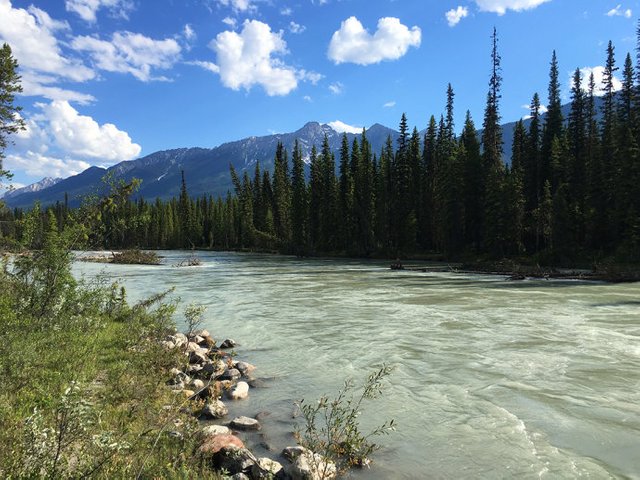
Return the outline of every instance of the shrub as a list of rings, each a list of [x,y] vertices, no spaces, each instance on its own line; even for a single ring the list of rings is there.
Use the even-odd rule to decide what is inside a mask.
[[[396,428],[393,420],[387,421],[367,433],[362,432],[359,423],[359,418],[363,402],[381,397],[383,389],[383,381],[393,370],[384,364],[380,369],[369,375],[360,390],[360,394],[356,394],[356,384],[351,380],[347,380],[334,399],[324,395],[315,403],[306,403],[303,399],[297,404],[304,421],[304,426],[298,428],[295,434],[297,442],[302,446],[319,455],[324,459],[334,462],[341,473],[352,466],[367,466],[370,462],[370,455],[380,447],[371,441],[373,437],[389,433]],[[327,472],[319,472],[323,478]]]

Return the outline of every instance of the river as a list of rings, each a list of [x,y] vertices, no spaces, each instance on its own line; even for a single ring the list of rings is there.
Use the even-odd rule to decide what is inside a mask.
[[[395,367],[383,397],[366,406],[361,418],[369,428],[393,417],[398,430],[377,440],[383,448],[375,454],[372,469],[352,476],[377,479],[454,478],[640,478],[640,283],[615,285],[576,281],[544,280],[509,281],[502,276],[391,271],[385,262],[295,258],[253,254],[198,252],[202,266],[175,268],[186,252],[163,252],[163,266],[145,266],[75,263],[74,272],[90,278],[100,273],[123,282],[132,302],[174,286],[183,304],[196,303],[207,306],[205,327],[218,339],[235,338],[239,357],[258,366],[256,376],[267,378],[267,388],[252,389],[250,398],[242,406],[244,413],[266,412],[260,448],[277,451],[292,441],[294,401],[335,393],[346,377],[360,381],[383,362]]]

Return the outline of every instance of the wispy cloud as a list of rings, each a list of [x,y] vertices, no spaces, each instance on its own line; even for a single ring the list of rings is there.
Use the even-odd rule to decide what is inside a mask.
[[[292,20],[289,24],[289,30],[291,33],[298,34],[303,33],[306,29],[305,25],[301,25],[293,21]]]
[[[339,95],[343,93],[344,91],[344,86],[341,82],[337,82],[331,83],[328,88],[335,95]]]
[[[383,104],[383,108],[391,108],[395,106],[396,105],[396,101],[390,101]]]
[[[552,1],[550,0],[475,0],[476,3],[481,11],[496,13],[499,15],[504,15],[509,10],[518,12],[533,9],[543,4]]]
[[[618,4],[616,7],[610,10],[605,14],[610,17],[615,16],[621,16],[627,18],[631,18],[633,14],[631,9],[627,8],[628,9],[623,9],[621,4]]]
[[[140,33],[124,32],[115,32],[110,40],[103,40],[93,36],[83,36],[75,37],[71,44],[75,50],[87,52],[98,69],[111,72],[127,73],[144,82],[155,80],[167,80],[165,76],[154,76],[154,71],[170,69],[180,58],[181,48],[175,39],[169,38],[161,40],[157,40],[141,35]]]

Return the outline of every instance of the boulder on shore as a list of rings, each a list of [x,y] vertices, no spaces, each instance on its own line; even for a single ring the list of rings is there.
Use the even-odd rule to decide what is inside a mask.
[[[221,450],[225,448],[235,448],[239,449],[244,448],[244,443],[237,437],[231,434],[219,434],[211,436],[205,437],[205,440],[199,448],[199,453],[207,457],[211,457],[218,453]]]
[[[223,349],[228,349],[236,347],[237,343],[232,339],[226,339],[221,343],[220,348]]]
[[[231,435],[232,431],[228,427],[221,425],[209,425],[202,429],[198,434],[202,437],[210,437],[218,435]]]
[[[266,457],[263,457],[258,459],[251,469],[251,479],[264,480],[284,477],[284,470],[282,465],[278,462]]]
[[[236,368],[232,368],[230,369],[226,369],[223,374],[216,378],[219,380],[229,380],[233,381],[238,380],[242,376],[239,370],[235,369]]]
[[[229,397],[234,400],[240,400],[248,398],[249,394],[249,386],[247,382],[242,381],[237,383],[235,387],[232,388],[229,394]]]
[[[244,416],[240,416],[233,419],[230,424],[231,427],[240,430],[260,430],[261,426],[258,420]]]
[[[305,449],[303,453],[297,456],[291,465],[287,468],[287,472],[292,480],[334,480],[337,476],[337,470],[336,466],[333,462],[326,460],[320,455]]]
[[[214,459],[216,467],[227,472],[232,475],[240,473],[248,474],[257,462],[257,458],[246,448],[229,447],[227,448],[223,448],[216,454]]]
[[[213,400],[204,406],[201,413],[204,417],[216,419],[222,418],[228,414],[228,410],[222,401],[218,400]]]

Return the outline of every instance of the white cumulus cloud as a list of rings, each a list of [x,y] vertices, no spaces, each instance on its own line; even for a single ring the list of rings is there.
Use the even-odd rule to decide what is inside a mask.
[[[597,66],[595,67],[585,67],[580,69],[582,74],[582,83],[581,87],[584,91],[588,91],[590,76],[593,72],[595,86],[594,95],[601,96],[605,93],[603,89],[604,85],[604,78],[605,66]],[[612,80],[614,91],[618,91],[622,89],[622,83],[620,79],[614,76]],[[572,74],[570,78],[574,78]]]
[[[110,42],[91,36],[81,36],[73,38],[72,45],[75,50],[88,52],[97,68],[110,72],[129,73],[141,81],[166,80],[166,77],[156,77],[151,74],[153,69],[170,69],[179,59],[181,48],[176,40],[170,38],[162,40],[155,40],[141,34],[124,31],[114,33]]]
[[[28,151],[22,154],[10,154],[6,156],[5,163],[8,169],[12,171],[17,170],[21,170],[34,177],[44,177],[65,178],[79,173],[85,170],[92,165],[84,161],[70,158],[60,158],[46,155],[36,152]]]
[[[361,65],[366,65],[378,63],[384,60],[395,60],[405,55],[410,47],[419,47],[421,42],[421,31],[419,27],[415,26],[410,29],[401,23],[399,19],[394,17],[386,17],[378,19],[377,30],[373,35],[368,32],[356,17],[352,16],[341,23],[340,29],[333,34],[328,51],[328,58],[337,64],[344,63],[353,63]]]
[[[110,162],[115,162],[135,158],[141,152],[141,147],[137,144],[133,143],[128,133],[121,130],[111,123],[99,124],[92,117],[81,115],[67,102],[58,100],[41,106],[48,123],[47,127],[59,148],[73,155],[83,157],[89,157]]]
[[[109,123],[100,124],[90,116],[82,115],[66,101],[58,100],[45,104],[40,102],[35,105],[40,110],[25,117],[26,129],[14,135],[15,144],[8,149],[6,157],[6,166],[11,170],[21,170],[34,177],[67,177],[78,173],[90,167],[92,163],[111,164],[138,157],[142,148],[132,141],[128,133]]]
[[[623,9],[621,4],[618,4],[616,7],[610,10],[605,14],[608,16],[622,16],[626,18],[631,18],[632,16],[632,10],[630,9]]]
[[[499,15],[504,15],[509,9],[517,12],[527,10],[533,9],[544,3],[551,1],[552,0],[475,0],[476,5],[477,4],[481,11],[485,11],[495,13]]]
[[[315,83],[321,79],[323,75],[303,70],[298,70],[286,64],[280,57],[288,52],[286,43],[283,38],[283,31],[272,32],[269,25],[257,20],[245,20],[241,32],[229,31],[221,32],[210,42],[209,46],[216,54],[216,63],[222,84],[226,87],[236,90],[243,88],[249,90],[254,86],[261,86],[269,96],[287,95],[297,87],[299,80]]]
[[[0,41],[8,43],[12,49],[13,56],[19,60],[20,67],[25,70],[43,73],[73,81],[85,81],[95,77],[95,72],[91,69],[82,64],[80,60],[66,57],[63,53],[54,33],[60,30],[66,30],[70,27],[66,23],[52,19],[46,12],[32,6],[27,9],[13,8],[10,0],[0,0]]]
[[[449,26],[452,27],[456,26],[462,19],[468,16],[469,12],[468,7],[458,6],[457,8],[449,10],[445,14],[447,21]]]
[[[103,8],[107,8],[111,15],[122,18],[127,19],[130,12],[134,7],[132,0],[65,0],[65,7],[67,11],[75,13],[88,23],[95,23],[97,11]]]
[[[339,133],[347,133],[358,134],[362,132],[363,128],[361,127],[353,126],[345,123],[339,120],[334,121],[326,123],[334,130]]]

